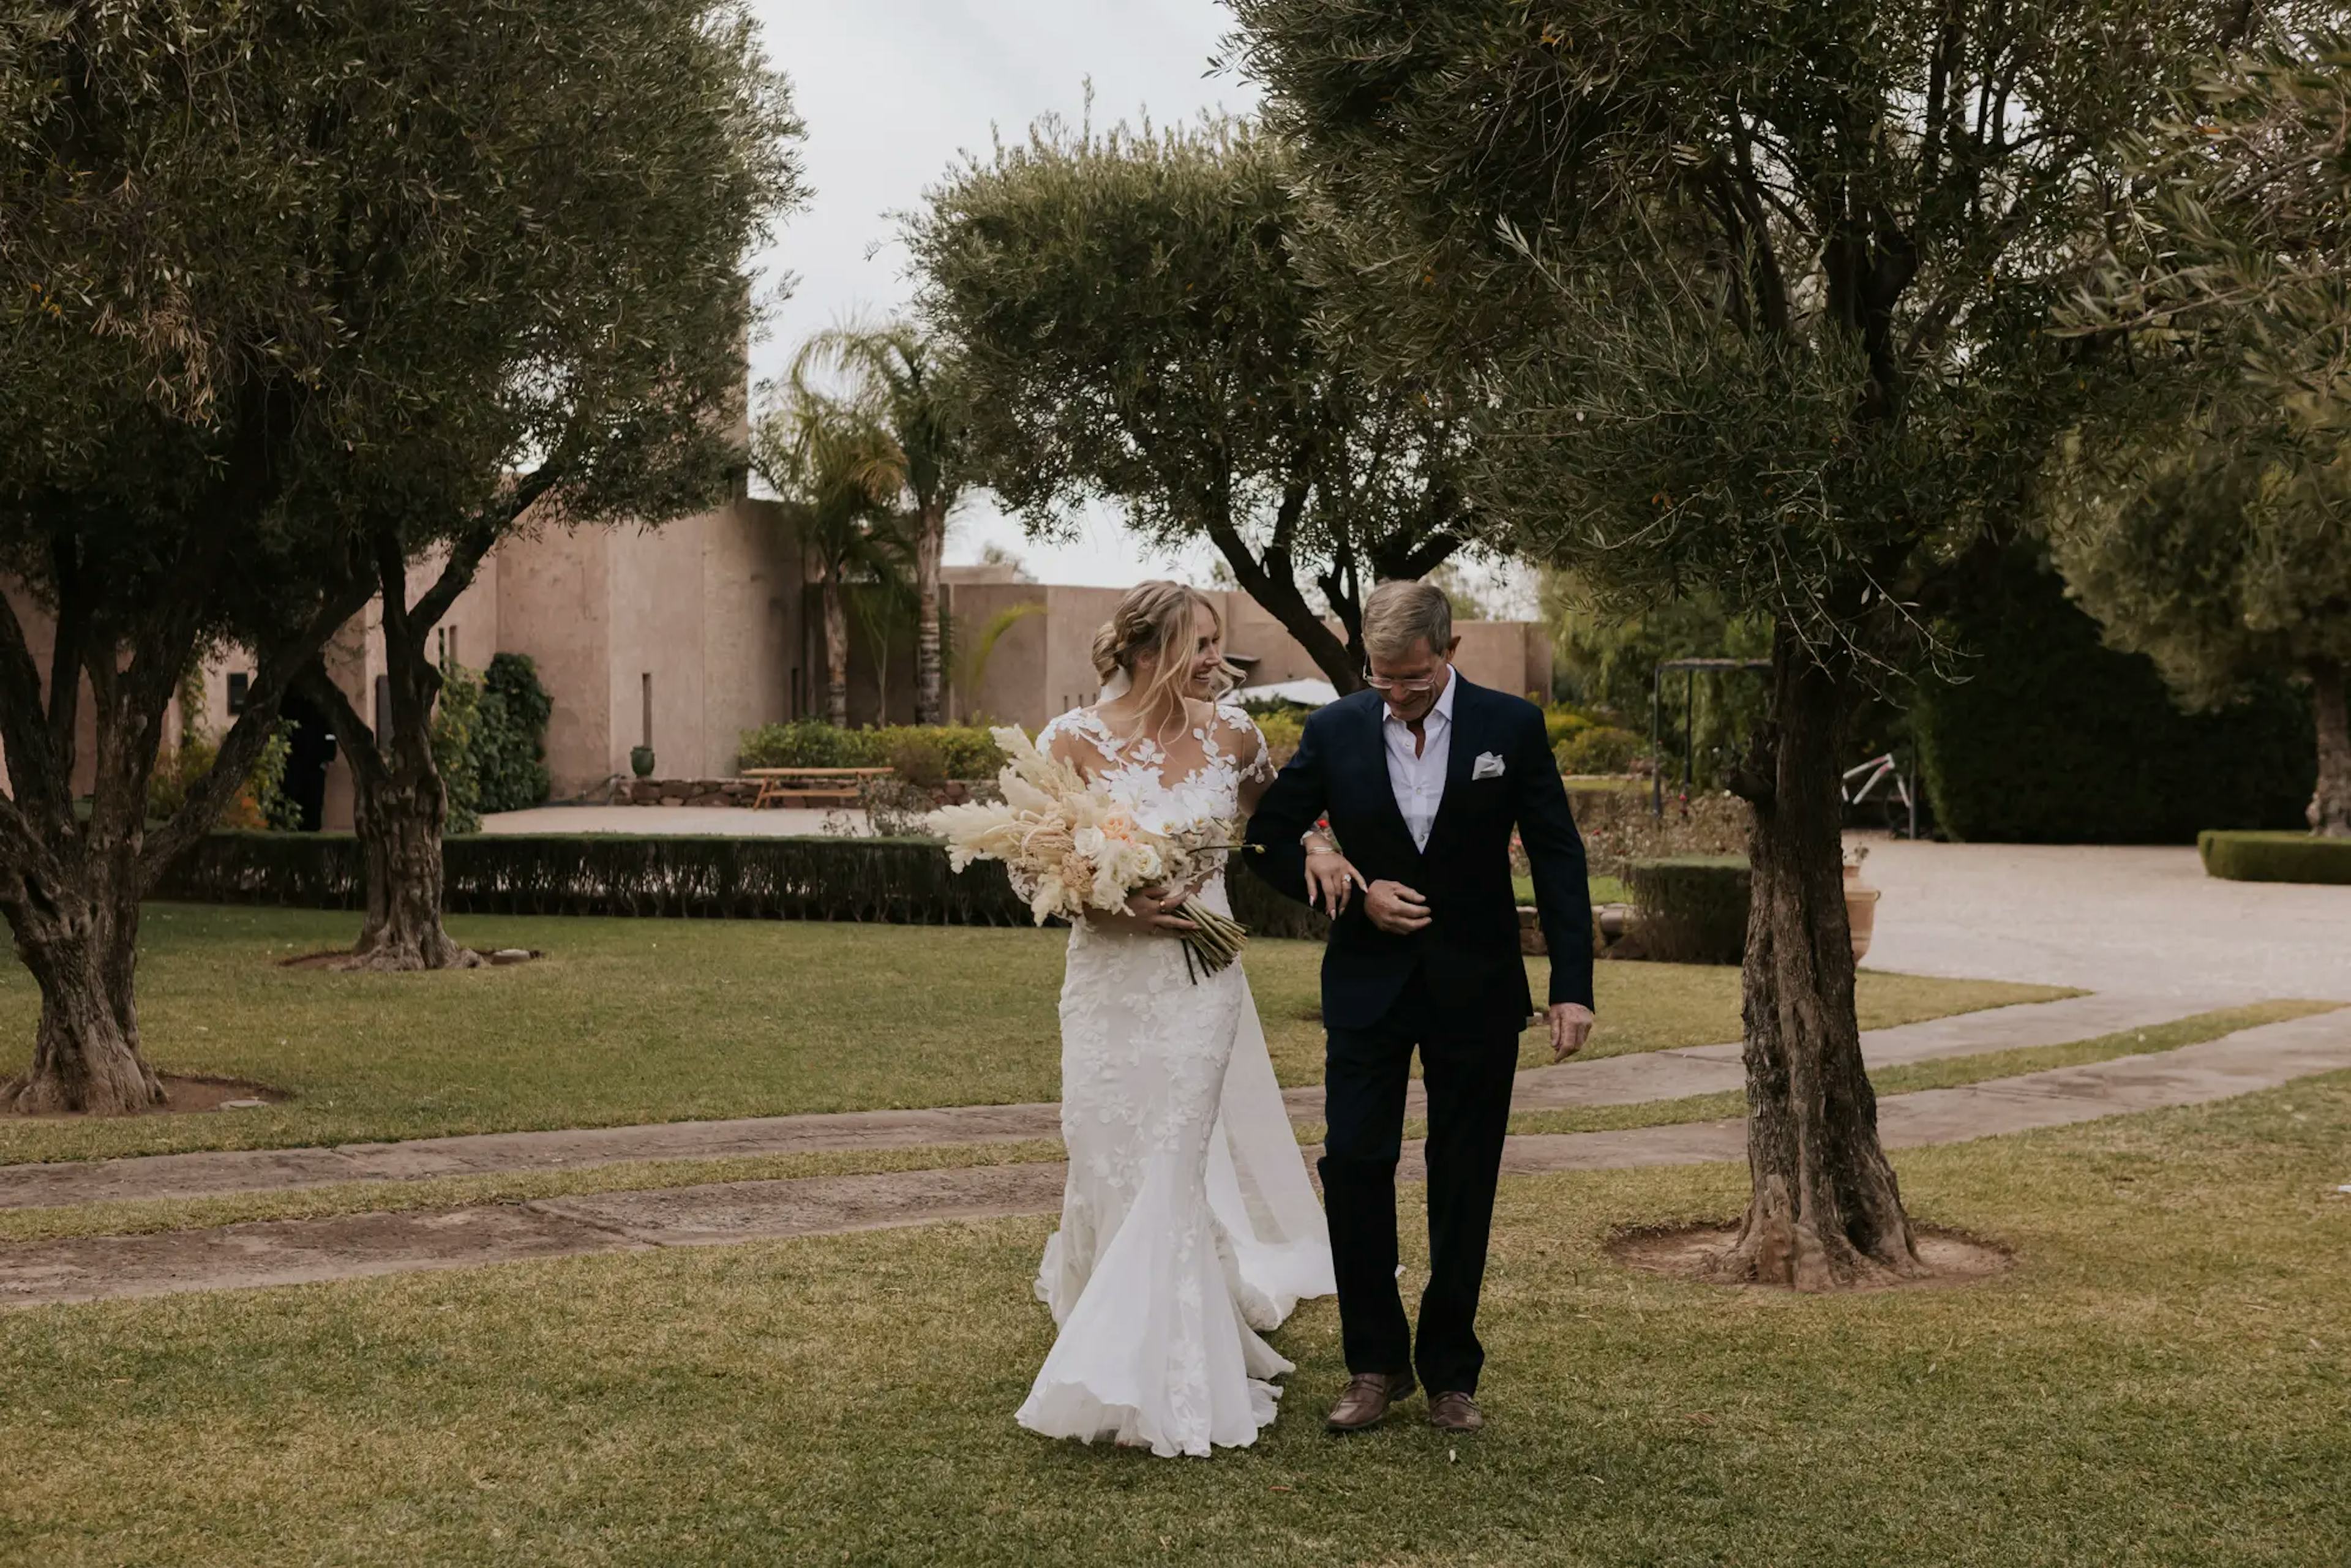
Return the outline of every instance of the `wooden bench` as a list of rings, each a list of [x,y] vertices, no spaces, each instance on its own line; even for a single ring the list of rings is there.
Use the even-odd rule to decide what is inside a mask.
[[[759,782],[759,789],[749,808],[755,810],[770,805],[812,809],[849,809],[858,805],[858,789],[868,780],[891,775],[893,768],[777,768],[740,769],[740,777]]]

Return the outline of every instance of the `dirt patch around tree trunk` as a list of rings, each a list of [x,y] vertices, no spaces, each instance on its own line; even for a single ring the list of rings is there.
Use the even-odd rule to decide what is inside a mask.
[[[1607,1254],[1627,1268],[1703,1283],[1722,1284],[1709,1276],[1709,1264],[1737,1239],[1739,1227],[1734,1223],[1637,1229],[1620,1232],[1606,1246]],[[1914,1241],[1924,1271],[1915,1276],[1886,1278],[1851,1286],[1832,1293],[1959,1286],[1991,1279],[2013,1268],[2014,1255],[2000,1246],[1950,1229],[1913,1226]],[[1796,1293],[1788,1285],[1741,1283],[1721,1286],[1727,1289]]]
[[[209,1076],[161,1074],[166,1098],[163,1103],[131,1113],[139,1116],[186,1113],[234,1112],[278,1104],[295,1098],[290,1092],[247,1081]],[[89,1113],[54,1113],[26,1116],[10,1112],[0,1113],[26,1120],[64,1121],[88,1119]]]
[[[348,949],[342,948],[314,952],[277,960],[280,967],[336,972],[430,972],[422,970],[391,971],[382,969]],[[446,967],[452,968],[474,968],[488,967],[509,967],[544,957],[544,949],[507,948],[478,952],[465,950],[474,961]]]

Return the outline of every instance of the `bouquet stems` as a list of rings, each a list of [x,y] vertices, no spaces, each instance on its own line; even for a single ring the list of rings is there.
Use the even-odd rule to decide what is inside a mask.
[[[1248,929],[1228,915],[1207,907],[1198,899],[1188,899],[1170,911],[1193,923],[1196,929],[1181,936],[1186,952],[1187,970],[1196,985],[1203,972],[1213,977],[1235,961],[1247,940]]]

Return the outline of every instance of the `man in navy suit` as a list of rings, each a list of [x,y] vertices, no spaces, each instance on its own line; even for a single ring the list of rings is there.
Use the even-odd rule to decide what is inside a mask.
[[[1249,864],[1282,893],[1335,912],[1322,971],[1328,1134],[1321,1166],[1351,1383],[1328,1418],[1334,1431],[1368,1427],[1414,1389],[1416,1368],[1437,1427],[1467,1432],[1483,1425],[1474,1396],[1484,1355],[1474,1329],[1520,1034],[1533,1009],[1520,948],[1510,846],[1514,827],[1526,849],[1552,966],[1547,1021],[1555,1061],[1580,1050],[1593,1023],[1591,916],[1583,850],[1537,706],[1465,681],[1448,662],[1457,646],[1447,596],[1430,584],[1389,581],[1371,594],[1363,622],[1370,685],[1309,718],[1295,756],[1264,796],[1249,823]],[[1398,1292],[1395,1194],[1411,1055],[1420,1051],[1427,1101],[1426,1161],[1431,1263],[1415,1339]],[[1325,820],[1335,846],[1315,830]]]

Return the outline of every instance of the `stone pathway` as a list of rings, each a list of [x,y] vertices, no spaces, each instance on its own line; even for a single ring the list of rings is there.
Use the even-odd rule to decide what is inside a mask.
[[[353,1181],[402,1181],[455,1176],[571,1168],[623,1162],[956,1145],[1059,1137],[1059,1109],[1050,1103],[820,1114],[459,1136],[323,1147],[203,1153],[0,1166],[0,1209],[290,1189]],[[1990,1009],[1865,1033],[1865,1058],[1872,1067],[2080,1040],[2165,1021],[2206,1009],[2191,999],[2087,996]],[[1744,1082],[1738,1044],[1723,1044],[1627,1055],[1534,1069],[1520,1073],[1513,1105],[1520,1111],[1630,1103],[1739,1089]],[[1284,1092],[1293,1120],[1311,1124],[1322,1119],[1322,1091],[1317,1084]],[[1424,1113],[1418,1082],[1410,1088],[1408,1116]]]
[[[20,1306],[313,1281],[544,1258],[787,1238],[934,1221],[1051,1213],[1059,1206],[1063,1167],[1043,1164],[730,1184],[557,1198],[524,1204],[244,1225],[209,1231],[78,1239],[0,1249],[0,1303]],[[1885,1099],[1880,1128],[1896,1148],[1954,1142],[2231,1097],[2316,1073],[2351,1069],[2351,1009],[2272,1024],[2174,1051]],[[1740,1160],[1745,1154],[1741,1124],[1732,1120],[1615,1132],[1512,1137],[1505,1150],[1506,1171],[1530,1173]],[[1956,1050],[1975,1051],[2032,1042],[2006,1031]],[[1948,1056],[1923,1033],[1896,1046]],[[1416,1147],[1406,1154],[1406,1179],[1419,1176]]]

